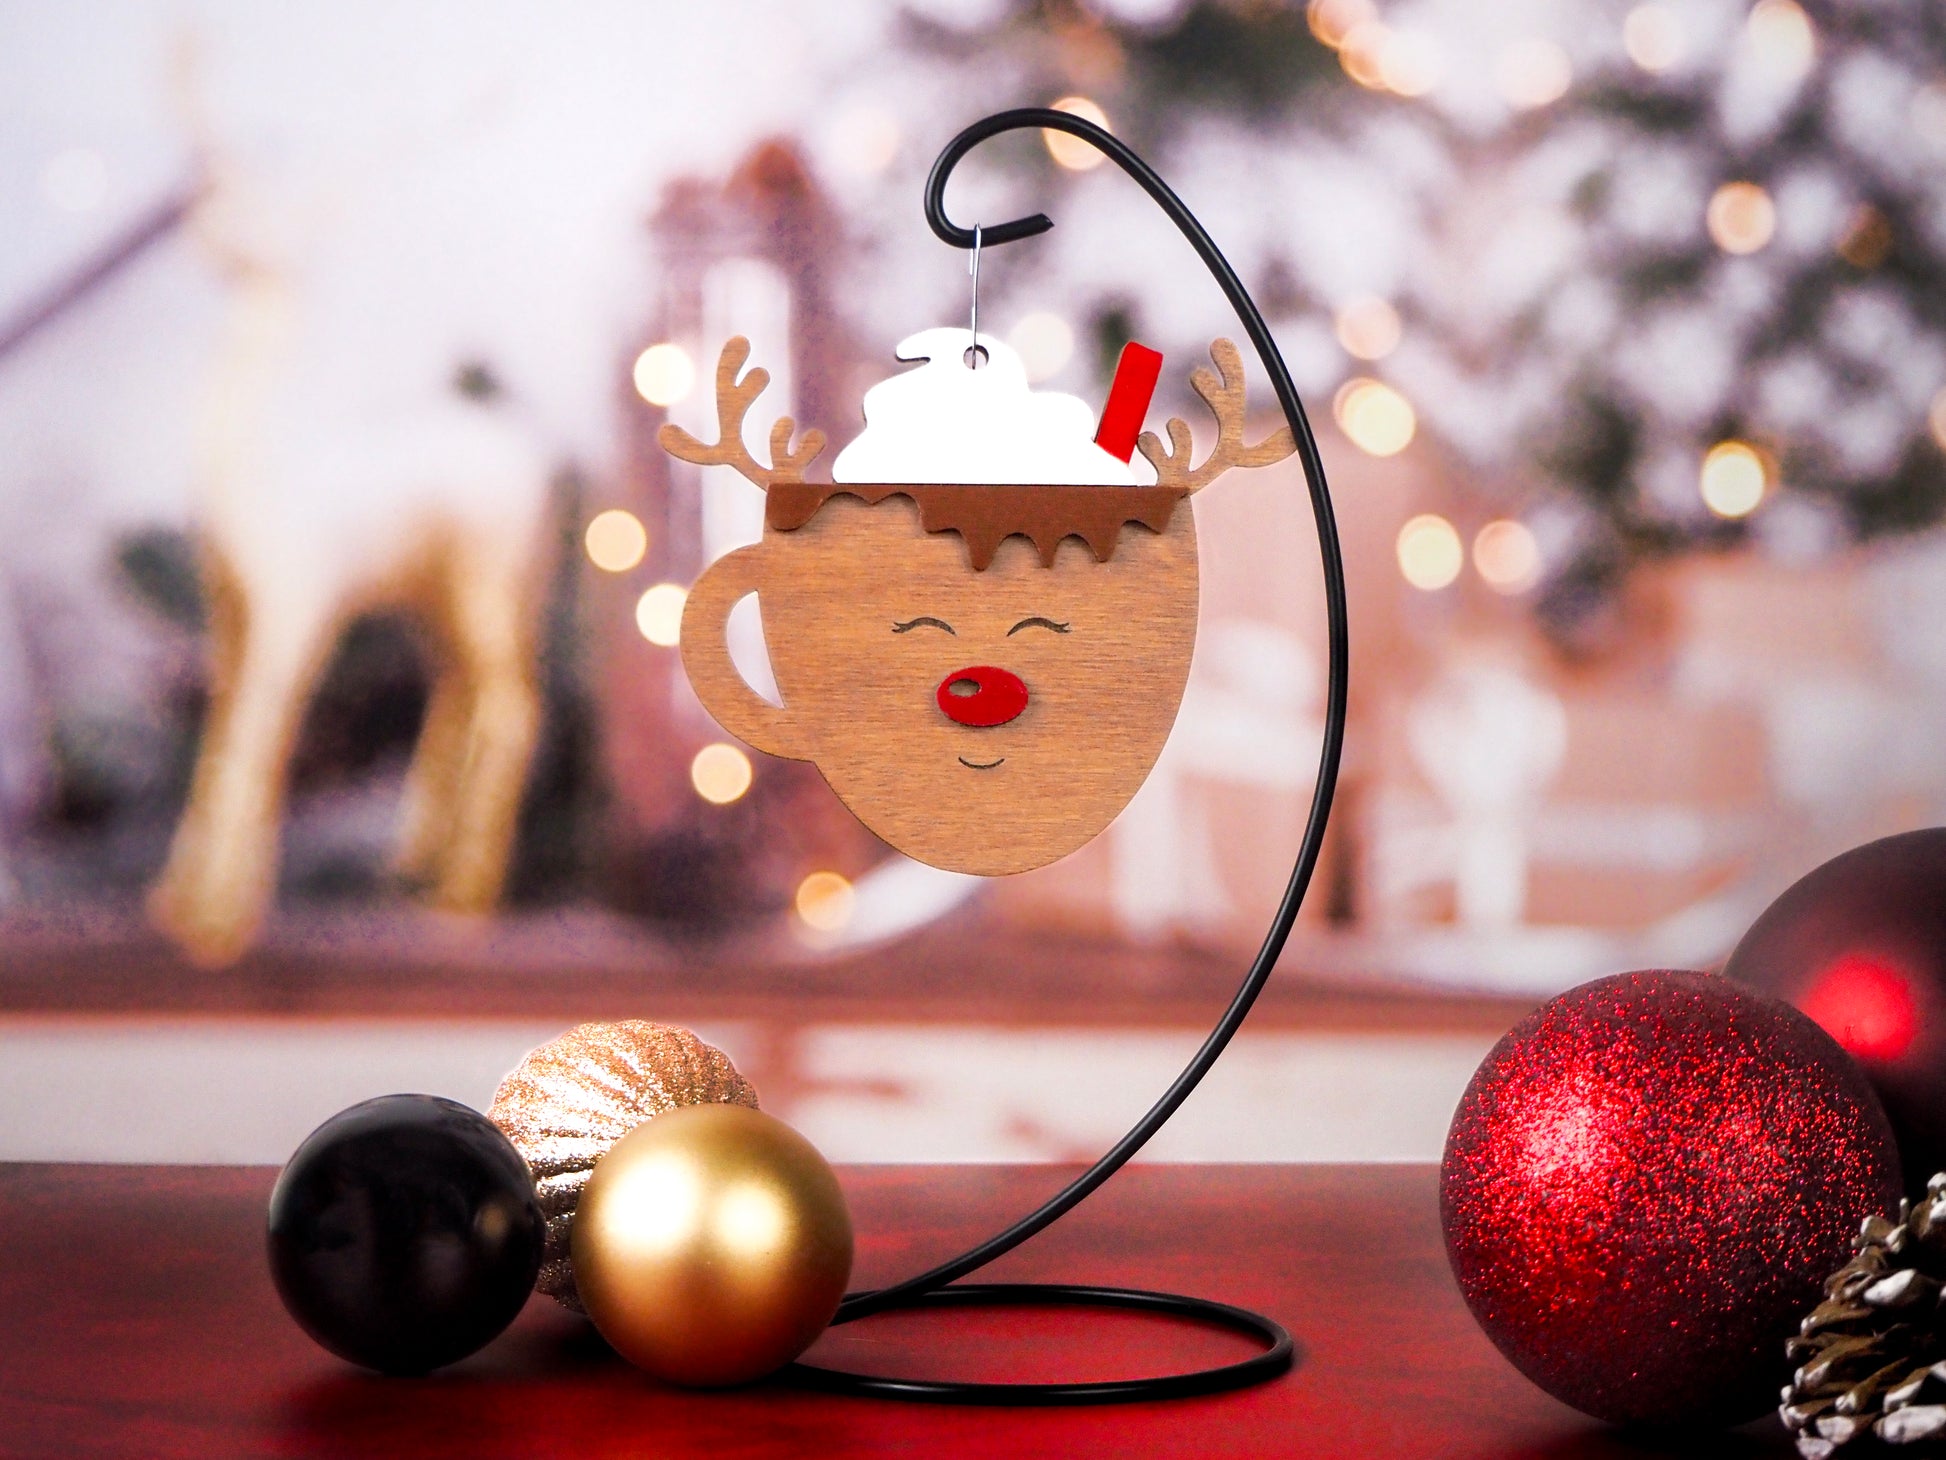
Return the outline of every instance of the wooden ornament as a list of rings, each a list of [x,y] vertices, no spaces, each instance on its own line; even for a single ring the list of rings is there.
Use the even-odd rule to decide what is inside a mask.
[[[717,374],[721,439],[712,446],[665,425],[660,444],[685,461],[732,464],[768,492],[763,539],[719,558],[690,589],[680,634],[684,666],[702,703],[726,729],[765,753],[813,762],[854,815],[899,851],[944,870],[995,876],[1035,869],[1076,850],[1108,826],[1146,778],[1167,739],[1186,685],[1195,639],[1199,591],[1194,516],[1186,498],[1230,465],[1266,465],[1291,451],[1289,432],[1244,446],[1241,360],[1228,340],[1211,347],[1220,376],[1198,369],[1191,382],[1216,415],[1220,437],[1203,464],[1190,470],[1190,429],[1171,421],[1169,452],[1150,434],[1140,444],[1162,477],[1157,487],[1130,486],[1128,468],[1092,442],[1092,420],[1076,423],[1083,451],[1057,453],[1098,484],[1022,480],[989,449],[990,478],[812,484],[802,478],[823,437],[812,431],[794,454],[788,417],[773,430],[774,468],[755,462],[741,443],[740,422],[766,379],[760,370],[738,380],[749,346],[740,336],[725,344]],[[926,350],[933,363],[867,394],[868,437],[887,386],[945,367],[974,377],[997,370],[982,402],[980,431],[991,431],[1017,363],[997,341],[981,370],[952,364],[972,340],[967,331],[929,330],[900,348]],[[725,632],[731,608],[756,592],[781,706],[758,696],[731,662]],[[865,459],[919,461],[919,455],[876,450]],[[943,412],[923,410],[924,427],[939,431]]]

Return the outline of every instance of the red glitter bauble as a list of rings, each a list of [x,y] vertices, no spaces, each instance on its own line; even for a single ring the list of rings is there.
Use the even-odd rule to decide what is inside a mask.
[[[1823,864],[1788,889],[1750,928],[1725,966],[1725,976],[1789,1001],[1810,1015],[1859,1061],[1883,1101],[1898,1139],[1908,1182],[1922,1191],[1929,1175],[1946,1168],[1946,829],[1934,828],[1892,836],[1853,849]]]
[[[1536,1384],[1570,1405],[1610,1422],[1658,1425],[1740,1423],[1773,1406],[1790,1371],[1783,1344],[1819,1297],[1822,1279],[1844,1262],[1861,1219],[1897,1206],[1898,1160],[1887,1118],[1864,1075],[1825,1032],[1789,1006],[1703,973],[1654,971],[1622,974],[1583,985],[1543,1005],[1496,1044],[1465,1090],[1448,1138],[1441,1170],[1441,1216],[1451,1265],[1474,1316],[1501,1351]]]

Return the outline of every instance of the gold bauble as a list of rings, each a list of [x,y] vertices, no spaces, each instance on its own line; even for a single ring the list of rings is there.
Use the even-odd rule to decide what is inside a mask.
[[[658,1378],[690,1387],[722,1387],[760,1378],[794,1359],[824,1331],[842,1298],[851,1268],[854,1241],[847,1206],[832,1169],[811,1144],[781,1121],[753,1109],[723,1104],[691,1106],[667,1113],[631,1132],[602,1158],[583,1191],[571,1237],[574,1266],[582,1302],[601,1333],[624,1358]]]
[[[546,1220],[546,1244],[537,1289],[582,1312],[570,1257],[570,1234],[582,1189],[597,1161],[620,1139],[649,1119],[684,1106],[723,1102],[756,1109],[757,1094],[726,1056],[685,1029],[639,1020],[585,1023],[534,1050],[501,1082],[487,1113],[528,1161],[536,1177],[539,1200]]]

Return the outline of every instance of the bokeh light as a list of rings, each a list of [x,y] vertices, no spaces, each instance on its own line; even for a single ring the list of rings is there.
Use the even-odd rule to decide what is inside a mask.
[[[1510,106],[1520,110],[1533,109],[1548,105],[1565,95],[1573,79],[1572,63],[1566,51],[1554,42],[1535,37],[1514,41],[1502,51],[1495,67],[1495,82],[1500,95]]]
[[[1797,78],[1808,72],[1816,59],[1816,33],[1810,17],[1795,0],[1757,0],[1745,22],[1745,39],[1753,55],[1767,73],[1780,78]]]
[[[1385,83],[1381,55],[1389,34],[1388,28],[1374,17],[1360,22],[1345,33],[1338,48],[1340,66],[1354,82],[1369,89],[1384,89]]]
[[[1444,77],[1443,59],[1431,34],[1413,29],[1393,28],[1387,30],[1377,46],[1376,59],[1380,83],[1388,90],[1403,97],[1421,97],[1434,90]]]
[[[748,791],[753,779],[753,769],[747,755],[735,746],[720,742],[703,746],[692,759],[690,770],[691,783],[698,795],[712,804],[723,805],[736,801]]]
[[[1658,73],[1668,69],[1682,59],[1685,39],[1680,18],[1670,6],[1658,3],[1646,3],[1635,7],[1625,17],[1623,29],[1624,47],[1631,60],[1645,71]]]
[[[637,566],[646,555],[649,535],[640,520],[631,512],[617,508],[598,513],[589,523],[585,531],[584,544],[588,559],[600,570],[616,573],[625,572]]]
[[[665,342],[648,346],[636,359],[633,369],[633,381],[637,391],[645,401],[658,406],[669,406],[685,398],[695,383],[695,369],[688,353],[678,344]]]
[[[1928,413],[1928,422],[1933,439],[1942,451],[1946,451],[1946,389],[1942,389],[1933,396]]]
[[[1042,137],[1047,150],[1058,165],[1071,170],[1084,171],[1098,166],[1107,159],[1091,143],[1063,132],[1043,128]],[[1063,111],[1092,122],[1106,130],[1112,130],[1107,116],[1100,106],[1085,97],[1067,96],[1053,103],[1053,110]]]
[[[1728,440],[1713,445],[1705,455],[1700,474],[1700,490],[1703,501],[1711,512],[1726,519],[1747,517],[1762,502],[1768,485],[1768,468],[1762,455],[1756,448],[1742,441]]]
[[[1491,589],[1504,594],[1516,594],[1531,588],[1540,578],[1541,560],[1537,539],[1525,524],[1513,519],[1498,519],[1483,526],[1474,539],[1472,557],[1475,569]]]
[[[1426,592],[1444,588],[1456,580],[1464,563],[1464,548],[1458,533],[1449,521],[1435,514],[1424,514],[1411,519],[1401,528],[1396,541],[1397,560],[1402,574],[1411,586]]]
[[[1707,205],[1706,222],[1710,238],[1725,252],[1740,255],[1754,253],[1769,244],[1776,228],[1776,210],[1768,192],[1756,183],[1734,180],[1717,188]]]
[[[1323,45],[1336,49],[1342,45],[1347,35],[1356,27],[1376,20],[1376,12],[1370,0],[1310,0],[1307,10],[1307,20],[1312,33]]]
[[[832,933],[840,931],[849,924],[854,911],[855,895],[852,885],[846,878],[834,872],[818,870],[805,877],[796,890],[794,904],[797,914],[807,926],[819,932]]]
[[[1410,403],[1394,388],[1374,379],[1359,377],[1347,382],[1334,397],[1334,416],[1341,430],[1360,449],[1373,456],[1389,457],[1404,449],[1412,440],[1416,430],[1416,415]]]
[[[650,588],[638,599],[635,616],[638,629],[649,642],[661,647],[674,647],[679,643],[681,620],[688,590],[676,583],[659,583]]]
[[[1024,370],[1030,382],[1039,383],[1058,373],[1073,356],[1074,334],[1067,322],[1057,315],[1043,311],[1026,314],[1009,332],[1008,341],[1021,357]]]
[[[1861,204],[1855,209],[1837,246],[1839,255],[1855,267],[1867,270],[1880,267],[1890,255],[1896,238],[1889,220],[1881,211],[1869,204]]]
[[[1377,296],[1364,296],[1350,301],[1338,310],[1334,322],[1336,335],[1343,348],[1356,358],[1369,361],[1379,359],[1391,353],[1400,343],[1402,329],[1399,315],[1389,302]]]
[[[1946,153],[1946,82],[1933,80],[1915,89],[1906,108],[1906,119],[1914,137],[1927,149],[1935,153]]]

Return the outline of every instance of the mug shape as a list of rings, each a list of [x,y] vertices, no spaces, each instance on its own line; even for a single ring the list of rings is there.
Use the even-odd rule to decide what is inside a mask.
[[[1166,740],[1186,685],[1195,637],[1199,589],[1193,515],[1178,488],[874,485],[772,486],[762,541],[724,555],[692,586],[679,636],[685,668],[704,706],[725,728],[761,751],[811,762],[863,824],[898,850],[938,868],[990,876],[1031,870],[1076,850],[1108,826],[1146,778]],[[783,705],[761,698],[728,657],[726,626],[736,601],[758,594],[766,646]]]

